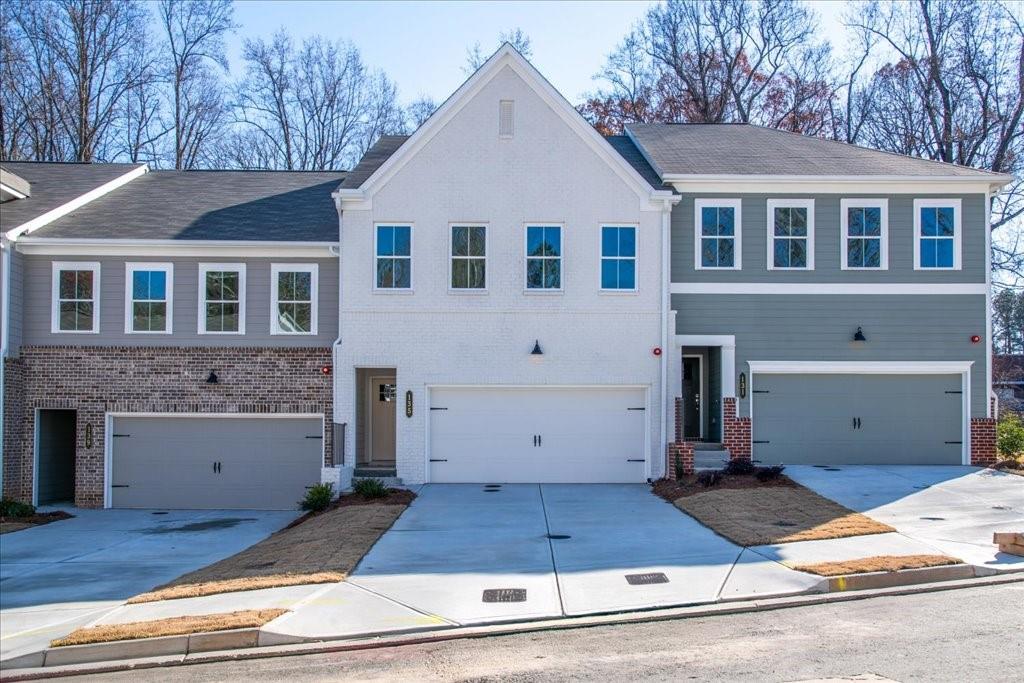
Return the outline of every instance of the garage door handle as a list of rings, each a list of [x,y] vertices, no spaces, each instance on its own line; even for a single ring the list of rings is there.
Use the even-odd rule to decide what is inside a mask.
[[[537,437],[537,444],[538,446],[542,446],[542,438],[539,434]]]

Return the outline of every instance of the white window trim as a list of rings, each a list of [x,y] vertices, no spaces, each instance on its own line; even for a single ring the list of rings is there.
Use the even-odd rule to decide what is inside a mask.
[[[694,202],[694,264],[695,270],[742,270],[742,200],[738,198],[721,199],[703,198],[696,198]],[[728,207],[734,209],[734,263],[733,267],[715,266],[703,266],[701,257],[702,251],[702,209]]]
[[[98,334],[100,325],[100,262],[93,262],[54,261],[52,266],[51,315],[51,334]],[[63,270],[91,271],[93,275],[93,324],[91,330],[60,330],[59,284],[60,274]]]
[[[814,245],[815,227],[814,210],[815,200],[811,198],[805,199],[794,198],[790,199],[768,199],[766,208],[767,238],[767,270],[788,271],[811,271],[815,270]],[[775,208],[805,208],[807,212],[807,267],[774,267],[774,212]]]
[[[244,335],[246,319],[246,265],[242,263],[200,263],[198,275],[198,299],[197,326],[198,334],[205,335]],[[208,302],[206,296],[206,275],[210,272],[238,272],[239,306],[239,322],[237,331],[211,331],[207,330],[206,306]]]
[[[914,256],[914,271],[958,271],[962,269],[962,201],[958,198],[925,198],[914,200],[913,205],[914,216],[913,220],[914,238],[913,244]],[[921,222],[921,208],[943,208],[950,207],[954,210],[953,260],[953,267],[922,267],[920,262]]]
[[[448,223],[448,241],[447,256],[448,264],[447,289],[450,294],[462,295],[487,294],[489,290],[490,274],[489,248],[490,234],[489,223],[480,221],[457,221]],[[454,227],[484,227],[484,253],[483,257],[475,256],[457,257],[452,254],[453,242],[453,231]],[[453,264],[456,259],[465,260],[484,259],[485,273],[483,288],[457,288],[452,286]],[[376,285],[376,270],[373,277]],[[374,251],[376,252],[376,245]]]
[[[603,294],[636,294],[639,290],[640,269],[639,265],[640,245],[639,224],[627,222],[604,222],[599,225],[598,240],[598,270],[597,275],[599,292]],[[634,288],[603,288],[602,283],[602,267],[604,258],[615,260],[624,260],[631,259],[634,263]],[[604,228],[632,228],[634,232],[635,255],[630,257],[603,256],[603,232]]]
[[[564,292],[565,282],[565,276],[566,230],[563,222],[552,222],[536,221],[523,223],[522,237],[523,241],[523,271],[523,290],[525,294],[532,295],[560,294]],[[559,227],[560,235],[561,251],[559,257],[528,257],[528,231],[529,227]],[[543,258],[549,260],[559,259],[560,265],[560,286],[556,288],[528,288],[528,263],[531,258]]]
[[[164,262],[126,262],[125,267],[125,334],[158,335],[169,335],[173,333],[173,289],[174,285],[173,270],[173,264]],[[161,331],[133,330],[133,274],[138,271],[163,271],[166,275],[166,329]]]
[[[884,198],[845,198],[840,200],[841,213],[840,217],[841,237],[840,243],[841,270],[864,271],[880,271],[888,270],[888,247],[889,237],[888,214],[888,200]],[[878,208],[880,212],[880,261],[879,267],[853,267],[848,265],[848,241],[851,237],[857,239],[874,239],[869,237],[850,236],[848,232],[849,222],[848,210],[851,208]]]
[[[270,335],[297,336],[316,336],[318,332],[318,313],[319,301],[318,278],[318,264],[312,263],[271,263],[271,292]],[[279,325],[278,276],[282,272],[307,272],[311,274],[311,289],[310,293],[311,309],[310,325],[311,329],[309,332],[294,332],[281,329]]]
[[[410,294],[414,292],[415,283],[414,279],[415,227],[414,222],[400,221],[393,222],[374,222],[373,233],[372,266],[371,272],[372,278],[372,292],[382,294]],[[408,288],[389,287],[377,287],[377,263],[378,227],[408,227],[410,231],[410,254],[408,258],[410,275]]]

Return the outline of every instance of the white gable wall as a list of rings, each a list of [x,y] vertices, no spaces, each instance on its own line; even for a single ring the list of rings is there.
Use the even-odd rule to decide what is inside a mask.
[[[343,208],[341,244],[341,344],[336,353],[336,421],[350,424],[346,463],[355,462],[355,367],[395,367],[398,387],[397,474],[410,484],[426,479],[427,386],[459,384],[520,385],[641,385],[649,387],[651,477],[661,475],[659,359],[651,352],[660,344],[662,207],[651,204],[548,105],[514,69],[506,64],[413,156],[378,188],[367,203]],[[486,295],[448,291],[449,224],[456,222],[488,224]],[[413,224],[413,292],[374,292],[374,224]],[[638,227],[638,292],[626,294],[599,292],[600,226],[630,223]],[[524,224],[563,224],[562,293],[525,292]],[[510,139],[498,138],[499,100],[515,100],[515,135]],[[404,417],[404,399],[407,389],[414,394],[414,417]],[[539,362],[528,354],[537,339],[545,352]]]

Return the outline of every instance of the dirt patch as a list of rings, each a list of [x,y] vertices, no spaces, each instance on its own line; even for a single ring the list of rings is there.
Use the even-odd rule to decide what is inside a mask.
[[[697,482],[695,477],[688,477],[678,482],[673,481],[657,482],[654,492],[717,533],[742,546],[761,545],[887,533],[895,529],[849,509],[802,486],[785,476],[763,483],[751,475],[727,475],[715,487],[705,487]]]
[[[310,583],[336,582],[343,580],[382,535],[405,510],[406,505],[386,504],[382,505],[342,505],[309,518],[304,523],[284,529],[235,555],[180,577],[169,583],[129,599],[129,604]]]
[[[55,512],[37,513],[29,516],[17,517],[10,517],[0,516],[0,534],[8,533],[28,528],[42,525],[71,518],[75,516],[63,511],[53,511]]]
[[[325,511],[311,511],[291,522],[286,528],[291,528],[304,523],[309,520],[345,506],[386,505],[398,505],[406,507],[416,498],[416,494],[410,490],[394,488],[389,488],[387,496],[378,498],[368,498],[356,493],[350,493],[339,496]]]
[[[51,642],[51,647],[57,647],[178,635],[245,628],[253,628],[261,626],[289,611],[284,609],[268,609],[242,611],[196,616],[177,617],[150,621],[105,625],[78,629],[63,638]]]
[[[907,556],[875,556],[845,561],[828,562],[804,565],[798,565],[791,567],[799,571],[829,577],[878,572],[894,572],[907,569],[911,569],[962,564],[962,560],[953,557],[941,555],[909,555]]]
[[[1024,476],[1024,462],[1017,460],[1012,460],[1008,459],[998,462],[990,467],[993,469],[1013,474],[1020,476]]]

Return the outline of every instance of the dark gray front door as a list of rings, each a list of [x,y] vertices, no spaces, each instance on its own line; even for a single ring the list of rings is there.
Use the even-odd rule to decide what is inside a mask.
[[[755,460],[768,464],[916,464],[957,465],[962,463],[963,429],[961,379],[960,375],[890,375],[756,374],[753,384],[753,448]]]
[[[296,509],[308,486],[319,482],[322,463],[323,433],[322,419],[303,417],[119,417],[113,419],[112,442],[112,507],[191,509]]]
[[[74,501],[75,485],[76,439],[76,411],[42,409],[37,412],[38,423],[37,460],[38,465],[37,480],[37,504],[42,505],[57,503],[70,503]]]
[[[682,387],[684,435],[686,439],[698,440],[701,436],[701,376],[701,361],[699,357],[683,357],[683,376]]]

